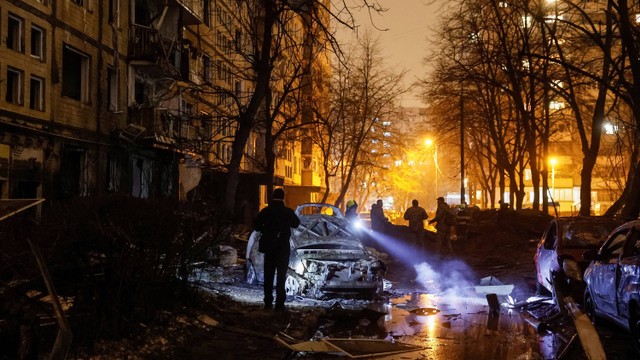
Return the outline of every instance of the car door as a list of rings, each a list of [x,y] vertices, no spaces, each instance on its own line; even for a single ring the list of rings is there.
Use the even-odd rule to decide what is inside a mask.
[[[627,236],[627,241],[619,263],[616,289],[617,287],[616,299],[619,317],[628,318],[629,310],[629,305],[632,297],[636,298],[637,296],[634,292],[638,292],[638,286],[640,283],[640,275],[638,271],[640,268],[640,231],[634,227],[629,232]]]
[[[600,250],[598,260],[594,262],[594,267],[591,288],[594,300],[598,308],[602,311],[612,316],[616,316],[618,311],[617,306],[617,285],[619,276],[618,269],[618,264],[624,249],[624,245],[627,238],[628,229],[624,228],[611,235]]]
[[[556,254],[558,227],[557,221],[552,221],[545,232],[538,246],[537,258],[538,274],[538,280],[540,284],[542,284],[548,289],[552,288],[548,281],[551,279],[551,271],[557,270],[559,267]]]

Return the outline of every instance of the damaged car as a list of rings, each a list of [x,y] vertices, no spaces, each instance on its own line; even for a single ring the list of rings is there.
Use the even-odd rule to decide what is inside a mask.
[[[539,291],[546,290],[553,294],[552,276],[555,275],[563,287],[563,292],[572,296],[576,301],[581,302],[585,286],[583,279],[583,274],[590,261],[583,258],[583,253],[590,249],[598,249],[604,242],[613,229],[622,224],[622,220],[606,217],[588,216],[586,217],[560,217],[552,220],[545,231],[537,246],[537,250],[534,259],[536,267],[538,287]]]
[[[593,260],[585,272],[584,278],[587,286],[584,296],[584,310],[594,323],[599,318],[605,318],[630,331],[634,339],[634,345],[639,352],[640,350],[640,221],[636,220],[624,224],[613,231],[609,237],[599,250],[586,252],[585,257]]]
[[[312,298],[321,298],[331,294],[343,294],[363,295],[374,298],[383,295],[383,276],[386,271],[385,264],[368,250],[362,243],[347,219],[339,209],[332,205],[320,203],[307,203],[297,207],[296,212],[302,224],[292,231],[290,242],[290,257],[285,289],[288,296],[304,296]],[[263,265],[264,255],[257,250],[261,233],[253,231],[250,237],[246,248],[247,270],[247,282],[252,284],[264,282]]]

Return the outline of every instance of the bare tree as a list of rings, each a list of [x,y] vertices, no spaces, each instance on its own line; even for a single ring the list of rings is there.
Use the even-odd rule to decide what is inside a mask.
[[[343,61],[335,64],[331,88],[331,106],[327,117],[323,119],[318,132],[328,137],[318,137],[322,141],[321,146],[324,150],[323,161],[325,176],[329,185],[329,178],[336,178],[338,189],[333,189],[337,194],[336,205],[341,204],[354,179],[360,174],[367,179],[369,184],[375,181],[373,174],[360,171],[363,167],[374,168],[383,171],[381,160],[384,156],[385,143],[392,141],[385,134],[386,122],[391,122],[391,116],[394,112],[394,102],[405,91],[401,86],[402,74],[396,74],[386,70],[376,41],[369,34],[359,39],[355,49],[347,53]],[[330,187],[328,185],[323,201],[328,198]],[[359,182],[365,182],[364,177]]]

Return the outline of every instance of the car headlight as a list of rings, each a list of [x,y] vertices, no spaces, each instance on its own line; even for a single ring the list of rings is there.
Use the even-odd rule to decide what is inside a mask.
[[[574,260],[569,259],[565,259],[562,264],[563,270],[567,277],[568,277],[581,281],[583,280],[583,276],[582,271],[578,263]]]

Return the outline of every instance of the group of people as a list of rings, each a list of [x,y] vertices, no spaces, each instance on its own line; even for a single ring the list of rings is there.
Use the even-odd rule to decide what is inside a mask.
[[[443,197],[437,197],[437,209],[434,218],[428,221],[429,224],[436,223],[436,252],[442,259],[448,254],[453,254],[453,249],[451,241],[452,228],[455,224],[456,220],[456,215],[446,202]],[[418,200],[414,199],[412,202],[412,206],[407,209],[404,214],[404,219],[409,221],[409,229],[414,235],[414,239],[416,248],[424,250],[425,241],[424,238],[425,234],[424,221],[428,219],[428,215],[424,208],[420,207]]]
[[[254,221],[254,230],[261,232],[259,251],[264,254],[264,309],[284,310],[286,298],[285,282],[289,260],[291,228],[297,228],[300,224],[300,220],[293,210],[285,206],[284,201],[285,194],[283,189],[274,189],[268,206],[261,210]],[[447,253],[453,253],[450,236],[452,227],[455,223],[455,215],[442,196],[437,201],[437,210],[434,218],[428,221],[429,224],[436,223],[437,237],[437,252],[442,259]],[[418,201],[414,199],[411,207],[404,213],[404,219],[409,221],[409,227],[414,236],[417,248],[424,248],[424,221],[429,218],[424,208],[420,207]],[[388,218],[384,215],[382,199],[371,205],[371,227],[373,231],[384,232],[384,228],[388,222]],[[357,210],[358,203],[351,199],[347,204],[345,213],[348,219],[353,220],[358,217]],[[274,300],[273,294],[274,284],[274,277],[276,278],[275,291],[276,295]]]

